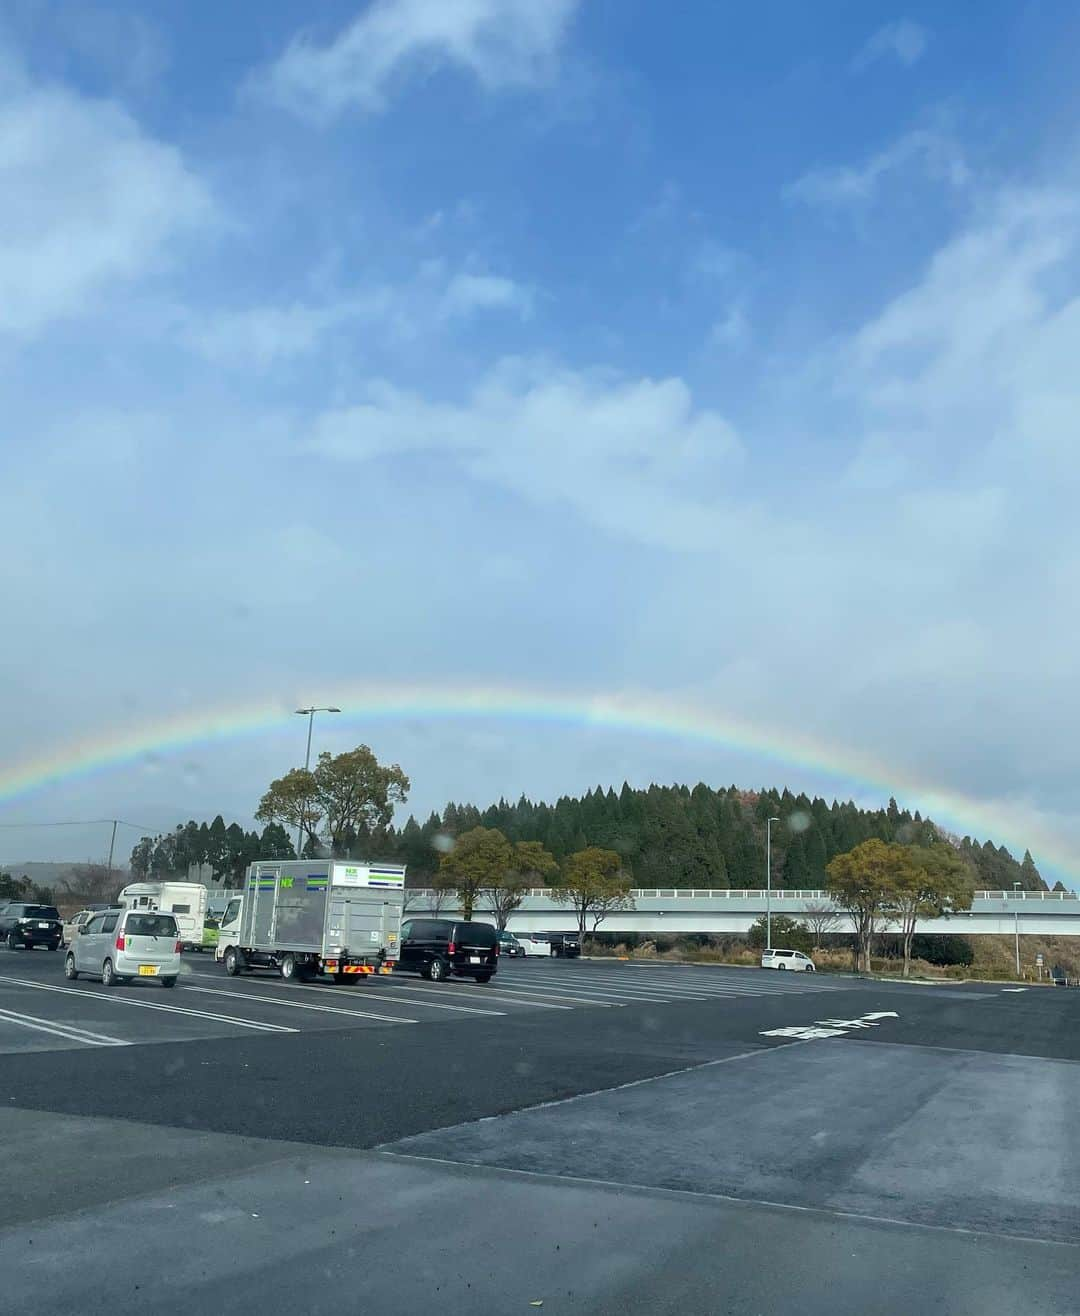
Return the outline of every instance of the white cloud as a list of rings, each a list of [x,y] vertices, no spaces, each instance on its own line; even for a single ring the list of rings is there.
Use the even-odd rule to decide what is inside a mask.
[[[713,323],[708,336],[708,343],[710,347],[729,348],[740,347],[747,342],[750,332],[749,322],[742,308],[732,304],[722,316]]]
[[[286,306],[267,305],[235,310],[222,310],[198,317],[182,316],[180,338],[194,351],[217,364],[265,369],[282,361],[309,354],[317,348],[327,335],[355,320],[370,320],[391,311],[391,295],[387,292],[320,305],[297,303]]]
[[[331,43],[319,46],[305,37],[296,38],[281,57],[255,83],[265,95],[297,113],[329,118],[352,106],[371,113],[384,109],[396,85],[410,74],[424,76],[444,66],[470,72],[487,90],[540,85],[554,77],[560,49],[579,0],[374,0]]]
[[[309,355],[336,333],[346,333],[357,326],[377,326],[394,341],[411,341],[434,327],[467,320],[487,312],[512,312],[527,320],[532,314],[534,295],[531,289],[503,276],[461,272],[451,275],[440,260],[424,262],[412,279],[397,285],[383,284],[317,303],[272,304],[236,309],[222,309],[196,315],[185,310],[177,316],[177,335],[187,347],[219,365],[265,369],[284,361]]]
[[[961,188],[970,181],[970,172],[958,147],[949,137],[930,130],[915,130],[903,136],[890,146],[858,166],[841,166],[811,170],[783,188],[784,199],[824,207],[844,207],[864,204],[873,200],[884,180],[891,174],[916,168],[932,180],[941,181],[954,188]]]
[[[530,318],[533,306],[533,295],[531,290],[504,277],[463,273],[452,278],[442,299],[441,306],[443,315],[449,318],[467,317],[480,310],[514,310],[523,318]]]
[[[909,20],[899,20],[884,25],[871,36],[852,60],[851,67],[854,72],[862,72],[883,58],[894,58],[905,67],[913,66],[924,54],[928,41],[928,34],[924,28]]]
[[[211,222],[214,212],[209,193],[175,149],[148,136],[122,107],[108,101],[90,99],[60,88],[33,86],[15,71],[0,81],[0,311],[0,332],[31,336],[51,321],[84,312],[109,286],[130,280],[167,263],[170,244],[183,234]]]
[[[306,433],[307,446],[329,458],[353,462],[423,452],[448,457],[473,478],[502,485],[533,503],[570,505],[589,523],[653,545],[691,549],[713,547],[724,538],[723,522],[730,516],[727,501],[741,446],[731,426],[717,413],[696,408],[682,380],[627,379],[604,373],[581,373],[512,360],[504,362],[479,384],[464,404],[432,402],[379,381],[368,384],[361,404],[321,414]]]

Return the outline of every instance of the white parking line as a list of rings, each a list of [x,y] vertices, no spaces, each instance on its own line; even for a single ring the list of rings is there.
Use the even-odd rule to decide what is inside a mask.
[[[184,992],[197,992],[227,997],[239,1000],[252,1000],[286,1008],[293,1008],[365,1018],[393,1023],[414,1024],[420,1021],[399,1016],[389,1016],[368,1011],[293,1001],[267,996],[258,996],[245,992],[237,992],[184,984]]]
[[[534,990],[522,987],[511,987],[499,985],[498,992],[502,994],[510,994],[523,996],[531,998],[538,997],[562,1001],[567,1000],[587,1005],[592,1005],[604,1008],[617,1008],[622,1003],[605,1001],[573,994],[569,991],[540,989]],[[559,1006],[558,1008],[574,1008],[570,1006]]]
[[[484,997],[495,996],[501,997],[522,995],[531,998],[537,996],[559,1000],[570,1000],[586,1004],[595,1004],[606,1008],[613,1003],[596,1001],[560,991],[542,991],[536,992],[505,986],[501,984],[496,988],[484,988]],[[529,1003],[537,1008],[564,1009],[572,1009],[572,1006],[554,1005],[544,1005],[539,1001],[530,999]],[[427,994],[435,988],[409,988],[399,982],[389,989],[421,991]],[[195,976],[220,981],[219,975],[192,971],[188,976]],[[377,982],[371,986],[371,991],[384,991],[391,985]],[[322,991],[333,990],[328,984],[316,989]],[[515,999],[507,1003],[525,1005]],[[351,989],[339,989],[353,996]],[[417,1002],[410,1001],[403,1004],[416,1006]],[[236,993],[242,998],[245,993]],[[458,1009],[469,1008],[459,1006],[454,1008]]]
[[[596,999],[613,998],[623,1004],[642,1003],[668,1004],[682,1000],[694,999],[680,994],[663,994],[659,992],[650,993],[632,988],[617,988],[594,987],[590,984],[574,982],[570,988],[577,993],[589,995]],[[556,980],[544,980],[540,985],[544,987],[555,984]],[[703,1001],[708,998],[696,998]]]
[[[121,1039],[34,1016],[20,1013],[0,1008],[0,1022],[6,1022],[56,1036],[71,1041],[75,1041],[93,1046],[129,1046],[129,1042]]]
[[[280,1025],[260,1022],[195,1009],[137,1000],[129,996],[64,987],[0,975],[0,981],[39,990],[43,990],[78,996],[112,1004],[125,1005],[227,1023],[255,1030],[278,1033],[296,1033],[301,1030]]]
[[[505,1017],[506,1012],[467,1006],[441,1004],[429,1001],[417,1001],[409,1000],[406,1004],[412,1008],[433,1008],[473,1014]],[[292,983],[287,987],[290,992],[306,990],[315,991],[325,994],[331,993],[344,994],[356,999],[357,988],[322,985]],[[431,994],[428,988],[411,988],[396,984],[391,986],[377,979],[375,983],[367,985],[374,991],[385,992],[389,991],[410,992],[422,995]],[[220,981],[219,976],[194,972],[190,976],[212,977]],[[243,992],[236,995],[242,998]]]

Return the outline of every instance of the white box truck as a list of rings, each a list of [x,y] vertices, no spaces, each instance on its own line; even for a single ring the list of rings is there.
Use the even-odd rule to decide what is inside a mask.
[[[337,860],[260,861],[249,867],[243,895],[230,901],[221,922],[215,954],[231,976],[258,968],[276,969],[285,980],[309,980],[326,973],[339,982],[350,982],[379,971],[390,971],[399,954],[405,878],[405,866]]]
[[[176,918],[183,949],[202,949],[208,898],[208,891],[205,885],[196,883],[162,881],[133,883],[120,890],[119,901],[125,908],[171,912]]]

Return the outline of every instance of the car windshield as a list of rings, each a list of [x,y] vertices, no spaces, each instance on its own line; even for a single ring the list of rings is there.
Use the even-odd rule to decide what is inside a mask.
[[[129,916],[125,925],[125,932],[132,936],[165,937],[175,938],[177,934],[177,926],[174,918],[169,914],[152,914],[138,913]]]

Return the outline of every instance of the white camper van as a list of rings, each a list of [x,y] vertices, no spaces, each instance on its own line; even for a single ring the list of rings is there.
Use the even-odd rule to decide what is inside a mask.
[[[139,910],[156,910],[173,913],[180,932],[180,939],[184,949],[202,949],[208,898],[208,890],[204,885],[196,883],[161,881],[128,884],[120,893],[119,901],[125,908]]]

